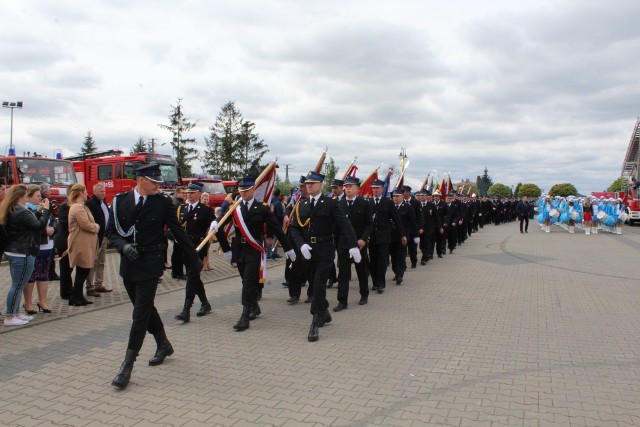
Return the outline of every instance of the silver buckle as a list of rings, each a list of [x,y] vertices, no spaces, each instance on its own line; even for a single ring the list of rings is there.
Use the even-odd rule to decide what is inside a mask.
[[[310,237],[310,242],[313,244],[317,243],[316,242],[316,237]]]
[[[241,243],[246,244],[247,242],[245,238],[243,237],[241,237]]]

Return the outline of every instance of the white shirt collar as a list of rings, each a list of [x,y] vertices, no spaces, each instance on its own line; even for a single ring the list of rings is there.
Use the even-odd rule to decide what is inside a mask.
[[[135,186],[134,189],[134,203],[137,204],[140,196],[141,196],[141,194],[137,192],[137,190]],[[144,200],[144,202],[146,202],[147,196],[142,196]]]

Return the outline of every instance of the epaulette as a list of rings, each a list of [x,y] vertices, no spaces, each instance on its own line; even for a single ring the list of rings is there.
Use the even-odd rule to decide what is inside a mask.
[[[261,203],[264,205],[262,206],[268,206],[266,202]]]

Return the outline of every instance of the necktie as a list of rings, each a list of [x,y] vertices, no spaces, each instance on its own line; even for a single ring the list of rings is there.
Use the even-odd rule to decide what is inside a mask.
[[[141,211],[144,203],[144,196],[140,195],[138,201],[138,202],[136,205],[136,209],[139,213]]]
[[[315,198],[311,198],[311,210],[313,210],[315,206]]]
[[[193,205],[189,205],[188,213],[191,213],[193,210]]]
[[[378,206],[379,200],[378,198],[375,198],[375,205]]]
[[[348,204],[349,208],[351,208],[353,201],[354,200],[348,200]]]

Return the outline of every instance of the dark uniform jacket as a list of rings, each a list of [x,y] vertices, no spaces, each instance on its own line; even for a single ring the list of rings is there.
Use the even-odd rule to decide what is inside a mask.
[[[460,213],[457,204],[453,201],[448,207],[447,214],[445,218],[445,224],[448,226],[454,226],[452,225],[458,226],[458,222],[460,218]]]
[[[416,198],[412,196],[409,200],[403,199],[405,203],[410,205],[413,209],[415,218],[416,218],[418,229],[423,228],[421,223],[422,219],[420,214],[421,206],[421,202],[416,199]]]
[[[437,209],[436,205],[432,202],[426,202],[424,206],[420,206],[421,211],[422,227],[426,233],[432,232],[441,228],[441,224],[440,219],[437,213]]]
[[[335,256],[334,227],[338,227],[345,246],[349,248],[357,247],[356,235],[342,208],[337,200],[321,195],[316,200],[315,207],[311,211],[311,197],[300,202],[298,206],[298,213],[294,213],[291,228],[291,236],[298,249],[307,243],[312,248],[310,261],[320,261],[333,260]]]
[[[198,202],[194,209],[190,212],[188,211],[190,205],[187,203],[183,204],[178,208],[179,214],[179,221],[194,245],[197,247],[208,233],[210,225],[215,219],[214,211],[208,206]]]
[[[103,204],[108,207],[104,200],[100,200],[94,195],[90,198],[89,198],[85,204],[92,214],[95,221],[100,227],[98,234],[98,242],[101,246],[105,235],[106,229],[106,223],[104,213],[101,206]],[[68,223],[67,225],[67,235],[68,233]]]
[[[447,221],[449,208],[446,202],[442,200],[441,199],[438,203],[432,202],[435,204],[436,208],[436,212],[440,225],[443,227],[447,225]]]
[[[277,220],[267,204],[254,200],[248,210],[243,201],[240,202],[236,209],[240,209],[242,214],[243,220],[251,236],[262,246],[265,232],[264,225],[267,224],[267,233],[270,235],[275,235],[282,245],[285,251],[289,251],[291,247],[290,243]],[[225,252],[232,251],[232,260],[238,262],[259,261],[261,258],[261,252],[253,247],[242,234],[234,218],[235,234],[230,244],[224,230],[224,227],[220,227],[217,232],[216,236],[223,251]]]
[[[372,216],[371,211],[371,206],[364,198],[357,196],[349,207],[349,205],[346,197],[342,198],[339,203],[346,215],[353,228],[357,240],[362,240],[367,242],[373,230]],[[340,249],[349,249],[353,246],[348,246],[348,242],[346,239],[340,238],[338,245]]]
[[[415,216],[413,207],[409,204],[404,202],[397,206],[392,203],[392,209],[397,211],[400,220],[398,224],[402,224],[402,227],[394,226],[392,229],[392,242],[396,242],[402,239],[401,238],[406,236],[409,240],[419,236],[418,224]]]
[[[192,249],[183,251],[188,272],[197,269],[199,261],[193,245],[178,222],[176,214],[176,208],[169,197],[161,193],[148,196],[140,212],[137,211],[134,199],[134,190],[117,195],[112,203],[109,221],[107,228],[107,237],[120,254],[127,243],[134,243],[140,254],[139,258],[133,262],[124,256],[121,257],[120,274],[124,279],[132,281],[142,281],[161,277],[164,271],[165,254],[166,244],[164,238],[164,227],[167,226],[180,246]],[[116,216],[121,229],[126,234],[134,225],[136,230],[134,242],[134,235],[127,237],[120,235],[116,226]]]
[[[58,250],[61,255],[67,248],[68,244],[68,237],[69,233],[68,226],[68,218],[69,208],[67,202],[67,200],[58,206],[58,232],[54,236],[54,245]]]
[[[369,202],[372,214],[373,230],[371,234],[370,241],[371,244],[389,244],[392,240],[392,227],[396,227],[399,234],[406,237],[406,231],[400,219],[397,211],[394,206],[394,204],[390,199],[381,197],[378,206],[376,207],[374,198],[370,198]]]

